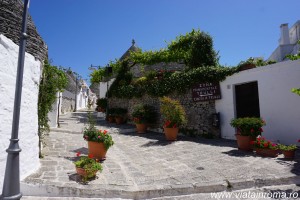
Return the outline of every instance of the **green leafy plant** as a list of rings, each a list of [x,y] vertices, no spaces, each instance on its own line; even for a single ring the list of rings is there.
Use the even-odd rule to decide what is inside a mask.
[[[77,156],[81,158],[80,159],[74,162],[76,168],[80,168],[84,170],[84,173],[82,174],[84,183],[85,182],[89,180],[88,179],[95,177],[96,174],[99,170],[101,173],[102,169],[103,169],[101,164],[95,160],[93,159],[93,155],[89,154],[88,156],[81,156],[80,155],[80,152],[77,152]]]
[[[241,61],[238,65],[238,67],[237,65],[238,70],[248,69],[247,67],[251,68],[252,67],[259,67],[268,65],[276,63],[277,62],[273,60],[267,61],[265,61],[261,58],[255,58],[251,57],[249,58],[245,61]]]
[[[138,104],[133,107],[133,111],[131,115],[133,119],[133,121],[137,124],[148,124],[155,123],[157,115],[153,106],[148,105],[144,104]]]
[[[84,128],[83,135],[84,140],[89,141],[97,142],[99,143],[103,143],[107,151],[114,143],[114,142],[111,135],[109,135],[107,130],[98,130],[95,126],[95,121],[89,112],[88,119],[89,124],[88,126]]]
[[[164,120],[164,124],[163,126],[167,128],[176,128],[187,123],[186,115],[185,111],[183,107],[179,102],[180,101],[172,100],[171,98],[165,97],[161,97],[163,98],[160,98],[161,105],[160,106],[160,111]]]
[[[105,98],[101,98],[97,99],[97,103],[96,101],[97,106],[103,109],[106,109],[107,105],[107,99]]]
[[[263,131],[262,127],[267,124],[265,122],[265,121],[260,118],[250,117],[245,117],[247,118],[242,118],[232,119],[230,123],[231,126],[235,128],[237,128],[241,135],[245,136],[249,136],[256,137],[262,133]]]
[[[49,131],[48,118],[48,113],[52,110],[54,102],[57,100],[57,94],[58,92],[62,92],[67,85],[68,81],[67,80],[66,74],[60,69],[55,66],[53,66],[46,60],[44,63],[44,68],[43,66],[42,74],[39,87],[38,104],[38,126],[39,144],[41,144],[43,140],[44,136],[45,133]],[[39,152],[39,156],[42,157],[41,152],[41,146],[39,146],[40,151]]]
[[[114,116],[117,117],[125,117],[128,111],[126,110],[128,109],[122,108],[116,107],[118,108],[114,108]]]
[[[279,149],[285,151],[293,151],[297,149],[297,146],[295,145],[288,145],[278,144]]]
[[[268,140],[267,140],[263,137],[258,136],[255,141],[251,141],[251,145],[252,143],[253,147],[258,148],[271,149],[275,150],[278,149],[278,145]]]

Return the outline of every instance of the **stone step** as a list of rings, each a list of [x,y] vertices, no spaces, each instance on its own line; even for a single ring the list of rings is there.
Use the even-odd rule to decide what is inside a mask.
[[[245,190],[258,189],[266,187],[277,187],[289,185],[295,185],[300,184],[300,176],[296,176],[288,178],[279,178],[254,180],[250,181],[242,181],[230,182],[230,188],[227,181],[222,182],[209,184],[181,185],[180,184],[177,188],[174,184],[170,187],[166,186],[158,186],[152,185],[147,188],[130,187],[126,190],[127,189],[114,189],[112,185],[105,188],[99,188],[87,185],[86,186],[78,184],[77,186],[63,186],[42,184],[31,184],[21,183],[21,190],[25,196],[42,197],[59,197],[60,199],[77,197],[78,198],[101,198],[136,199],[165,199],[161,197],[169,197],[185,195],[196,194],[206,194],[220,192],[235,192],[241,190]]]

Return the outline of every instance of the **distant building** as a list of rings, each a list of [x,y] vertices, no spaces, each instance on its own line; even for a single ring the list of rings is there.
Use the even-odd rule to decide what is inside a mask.
[[[286,60],[286,55],[293,54],[297,54],[300,49],[300,45],[297,43],[300,39],[300,20],[299,20],[290,28],[289,28],[287,23],[285,24],[281,24],[280,28],[281,34],[279,41],[279,45],[274,51],[268,59],[269,60],[274,60],[278,62],[280,62],[284,60]]]

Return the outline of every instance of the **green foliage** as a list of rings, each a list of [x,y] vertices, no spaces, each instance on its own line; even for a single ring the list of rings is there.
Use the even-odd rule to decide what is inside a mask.
[[[144,65],[150,65],[163,62],[165,63],[176,62],[184,62],[189,68],[193,68],[211,66],[216,66],[218,63],[218,59],[217,54],[213,48],[213,41],[211,37],[206,33],[202,32],[199,30],[192,30],[192,32],[186,34],[178,36],[175,40],[170,42],[166,48],[156,51],[151,51],[141,52],[143,51],[132,52],[128,58],[124,60],[119,60],[111,61],[109,65],[113,68],[113,73],[120,73],[124,76],[123,68],[128,68],[124,70],[128,72],[129,68],[123,66],[128,66],[129,62],[133,65],[137,63]],[[99,82],[105,77],[109,76],[105,71],[103,67],[99,69],[94,71],[90,74],[92,83]]]
[[[95,126],[95,120],[89,112],[88,115],[88,126],[84,128],[83,137],[86,141],[91,141],[101,143],[103,143],[107,151],[114,143],[112,139],[111,135],[108,134],[107,130],[97,130]]]
[[[278,148],[281,150],[286,151],[293,151],[297,149],[297,146],[295,145],[288,145],[278,144]]]
[[[65,87],[66,87],[67,83],[67,78],[64,72],[56,67],[55,66],[51,66],[47,60],[46,62],[45,60],[39,87],[38,106],[38,131],[40,140],[42,140],[43,136],[45,132],[49,131],[48,118],[48,113],[52,110],[52,106],[55,101],[56,101],[57,97],[57,92],[62,92]]]
[[[101,109],[106,109],[107,105],[107,99],[105,98],[101,98],[97,99],[97,103],[96,101],[97,106],[103,108]]]
[[[128,112],[127,109],[118,107],[116,108],[114,108],[114,116],[117,117],[124,117],[127,113]]]
[[[83,177],[83,179],[85,182],[89,179],[94,177],[97,171],[99,171],[101,172],[103,168],[102,169],[102,165],[98,162],[97,163],[94,159],[87,156],[81,156],[79,160],[74,162],[74,163],[77,168],[80,168],[84,169],[86,173],[85,174]]]
[[[156,122],[157,114],[155,111],[154,107],[149,105],[143,104],[138,104],[134,106],[133,111],[131,115],[133,117],[133,121],[137,124],[151,124]]]
[[[291,91],[296,94],[300,96],[300,88],[292,88]]]
[[[253,65],[255,67],[259,67],[268,65],[276,63],[277,62],[273,60],[267,61],[265,61],[261,58],[255,58],[251,57],[249,58],[245,61],[241,61],[238,65],[238,69],[240,70],[243,66],[249,65]]]
[[[232,119],[230,125],[233,127],[238,129],[241,135],[245,136],[249,136],[256,137],[262,133],[263,131],[262,126],[266,125],[265,121],[260,118],[252,117],[244,117],[246,118],[242,118]]]
[[[157,97],[161,97],[175,92],[182,93],[196,84],[200,82],[216,82],[224,80],[227,76],[231,75],[236,72],[236,68],[218,67],[201,67],[182,72],[177,71],[175,72],[166,71],[153,73],[153,71],[146,76],[146,81],[144,77],[141,82],[138,82],[143,84],[137,84],[135,81],[130,84],[122,85],[119,84],[119,79],[117,78],[110,89],[109,96],[114,96],[120,98],[127,98],[140,97],[146,94]]]
[[[170,128],[173,127],[173,128],[178,127],[187,123],[186,114],[184,109],[182,105],[176,100],[172,100],[171,98],[165,97],[161,97],[163,98],[160,98],[161,105],[160,106],[160,111],[164,120],[164,127]]]

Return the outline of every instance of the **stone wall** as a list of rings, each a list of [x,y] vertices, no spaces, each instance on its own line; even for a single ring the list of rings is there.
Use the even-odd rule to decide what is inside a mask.
[[[19,130],[19,145],[22,150],[20,153],[20,171],[21,179],[25,178],[25,177],[38,169],[40,165],[39,161],[38,134],[38,118],[37,109],[39,86],[41,67],[41,63],[30,54],[26,53],[23,80],[23,86],[21,106]],[[18,62],[18,55],[19,47],[14,42],[0,33],[0,113],[0,123],[1,121],[0,131],[0,187],[2,187],[2,183],[5,170],[7,154],[6,149],[8,148],[10,136],[11,136],[13,111],[15,90],[16,74]]]
[[[220,130],[212,126],[212,114],[216,113],[215,106],[215,101],[197,102],[193,102],[192,97],[192,93],[190,89],[189,91],[184,94],[180,95],[174,94],[169,96],[170,98],[175,99],[180,101],[186,111],[187,117],[188,122],[185,128],[192,130],[194,129],[196,135],[205,134],[209,133],[214,135],[219,138],[220,134]],[[163,122],[159,115],[160,103],[159,98],[150,96],[146,95],[141,98],[126,99],[110,98],[109,101],[109,107],[111,108],[116,107],[120,107],[128,109],[128,115],[131,119],[131,114],[135,105],[141,103],[147,104],[153,106],[156,110],[158,114],[158,119],[156,124],[151,125],[152,130],[159,132],[162,132],[162,126]]]
[[[72,93],[66,90],[62,93],[61,111],[62,114],[70,112],[73,112],[75,107],[75,94]]]
[[[19,0],[0,0],[0,33],[12,40],[15,44],[19,44],[20,35],[21,31],[22,16],[23,10],[23,1]],[[45,60],[48,56],[48,50],[46,45],[38,33],[34,24],[31,17],[29,16],[27,28],[27,33],[29,36],[26,47],[26,51],[41,61]]]

